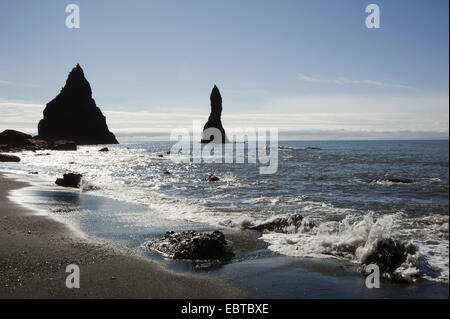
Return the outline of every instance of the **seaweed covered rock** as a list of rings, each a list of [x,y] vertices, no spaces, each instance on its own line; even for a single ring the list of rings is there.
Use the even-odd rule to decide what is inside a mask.
[[[105,118],[101,111],[97,106],[92,96],[91,86],[85,77],[82,69],[78,63],[77,65],[70,73],[65,85],[57,96],[51,101],[47,105],[44,111],[44,118],[39,122],[38,129],[38,135],[40,139],[49,140],[71,140],[78,144],[86,145],[93,144],[119,144],[114,135],[109,131]]]
[[[218,230],[211,233],[202,233],[191,231],[176,233],[172,231],[168,231],[161,239],[153,241],[148,244],[149,248],[158,252],[168,257],[175,259],[179,259],[199,261],[210,261],[214,260],[223,261],[229,261],[234,255],[225,238],[224,234]]]
[[[81,183],[82,175],[80,174],[73,173],[63,174],[63,178],[58,178],[55,182],[57,185],[65,187],[79,188]]]

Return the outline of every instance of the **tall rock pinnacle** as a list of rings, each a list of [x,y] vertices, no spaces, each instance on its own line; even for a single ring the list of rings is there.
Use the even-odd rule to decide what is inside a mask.
[[[202,143],[207,143],[211,142],[218,143],[227,143],[228,141],[223,127],[221,122],[222,104],[222,98],[219,89],[215,85],[211,93],[210,97],[211,105],[211,112],[208,120],[203,129]],[[214,136],[209,132],[207,133],[204,131],[211,128],[214,128],[220,131],[221,135],[221,140],[214,140]]]
[[[95,101],[92,97],[92,93],[90,85],[84,75],[83,70],[78,63],[75,68],[73,68],[68,77],[65,85],[57,96],[51,101],[47,105],[44,111],[44,118],[38,123],[38,132],[39,138],[50,140],[58,140],[62,139],[74,141],[78,144],[119,144],[113,133],[109,131],[105,118],[101,111],[96,105]]]

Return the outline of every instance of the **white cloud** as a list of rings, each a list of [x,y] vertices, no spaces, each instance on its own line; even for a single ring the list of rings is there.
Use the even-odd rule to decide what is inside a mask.
[[[432,115],[439,118],[448,113],[449,97],[448,92],[444,93],[415,96],[374,96],[351,94],[341,94],[321,96],[296,96],[277,99],[268,102],[264,107],[264,112],[269,112],[286,113],[419,113],[427,116]]]
[[[279,129],[281,139],[361,139],[448,138],[449,127],[448,114],[449,94],[434,95],[417,97],[372,97],[353,95],[341,95],[322,97],[294,97],[274,100],[261,107],[259,113],[228,113],[224,110],[222,121],[226,128],[239,128],[253,127],[268,128],[275,127]],[[171,112],[164,113],[104,111],[110,130],[118,136],[120,141],[131,140],[130,136],[140,136],[148,140],[168,140],[172,129],[182,127],[191,129],[193,120],[201,120],[204,124],[210,114],[197,112],[193,113]],[[20,101],[0,100],[0,131],[9,128],[20,130],[32,134],[37,134],[37,124],[41,118],[45,105]]]
[[[30,88],[39,88],[40,86],[32,84],[23,83],[13,82],[6,80],[0,79],[0,86],[14,86]]]
[[[378,81],[372,80],[356,80],[350,79],[346,77],[339,77],[331,79],[328,79],[301,74],[299,76],[299,80],[308,82],[321,83],[329,84],[346,85],[352,84],[353,85],[368,85],[382,87],[400,88],[402,89],[415,90],[415,88],[400,84],[396,84],[386,83]]]

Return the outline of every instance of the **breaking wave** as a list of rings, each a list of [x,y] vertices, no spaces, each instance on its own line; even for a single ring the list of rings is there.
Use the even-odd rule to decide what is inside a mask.
[[[413,281],[420,277],[448,282],[448,265],[432,266],[420,244],[409,241],[404,242],[398,239],[400,234],[395,231],[394,223],[398,216],[392,215],[375,218],[371,213],[360,219],[350,216],[345,217],[342,221],[331,221],[323,222],[318,225],[304,217],[300,227],[286,226],[283,234],[270,232],[263,234],[262,239],[269,243],[269,249],[285,255],[304,257],[327,258],[331,257],[344,259],[360,265],[364,268],[369,256],[380,253],[380,243],[390,242],[395,243],[388,246],[386,254],[390,255],[399,250],[404,253],[404,257],[399,264],[390,271],[386,271],[383,275],[388,278],[398,279]],[[381,264],[379,268],[385,267],[389,268],[390,264]]]

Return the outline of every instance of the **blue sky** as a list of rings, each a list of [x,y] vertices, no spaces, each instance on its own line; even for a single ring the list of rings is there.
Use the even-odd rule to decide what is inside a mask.
[[[448,137],[449,29],[447,0],[416,1],[334,0],[273,0],[217,1],[213,0],[175,1],[170,0],[152,1],[5,1],[0,1],[0,108],[3,112],[0,129],[20,123],[19,115],[29,109],[32,120],[43,110],[36,111],[55,96],[64,84],[68,73],[77,63],[81,64],[92,87],[95,100],[104,112],[113,111],[111,127],[126,132],[126,123],[119,123],[121,119],[130,119],[124,113],[144,112],[152,127],[160,125],[162,119],[155,120],[149,113],[168,113],[165,130],[170,128],[171,117],[183,114],[209,115],[209,92],[215,83],[220,87],[224,101],[224,126],[237,125],[238,114],[259,113],[275,119],[271,124],[285,130],[297,130],[297,136],[311,124],[311,131],[349,130],[356,136],[372,131],[393,133],[403,131],[435,133],[436,137]],[[379,4],[381,12],[381,29],[365,28],[365,7],[370,3]],[[70,2],[79,5],[81,12],[81,29],[67,29],[65,8]],[[184,119],[177,119],[176,124],[184,125]],[[298,125],[291,118],[299,118]]]

